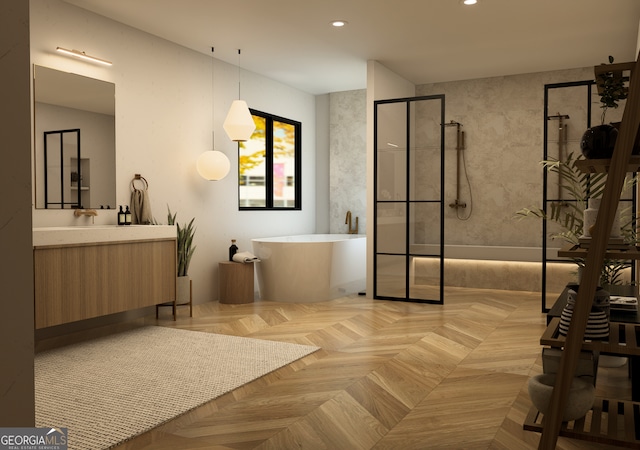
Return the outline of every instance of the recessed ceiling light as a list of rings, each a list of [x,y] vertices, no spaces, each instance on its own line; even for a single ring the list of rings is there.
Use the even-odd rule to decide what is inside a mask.
[[[474,5],[478,3],[478,0],[462,0],[462,4],[467,5]]]
[[[343,20],[335,20],[331,22],[331,24],[333,27],[337,27],[337,28],[346,26],[348,22]]]

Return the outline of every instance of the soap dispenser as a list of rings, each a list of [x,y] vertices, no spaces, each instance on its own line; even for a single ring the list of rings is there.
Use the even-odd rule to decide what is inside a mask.
[[[229,261],[233,261],[233,256],[237,253],[238,249],[237,244],[236,246],[236,241],[237,240],[233,239],[231,240],[232,244],[229,249]]]
[[[132,218],[130,210],[128,205],[126,206],[125,217],[125,225],[131,225],[132,221]]]
[[[120,205],[117,217],[117,221],[118,225],[125,225],[125,213],[123,210],[123,209],[122,205]]]

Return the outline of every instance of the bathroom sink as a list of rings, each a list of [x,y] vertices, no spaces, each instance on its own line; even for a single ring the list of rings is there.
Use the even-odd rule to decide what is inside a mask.
[[[33,228],[33,246],[53,246],[107,242],[161,239],[172,238],[176,237],[176,227],[172,225],[133,225],[129,226],[107,225],[83,225],[77,226],[43,227]]]

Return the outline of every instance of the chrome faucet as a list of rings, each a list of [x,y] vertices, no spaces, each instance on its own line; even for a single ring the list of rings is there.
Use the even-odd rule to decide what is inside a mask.
[[[94,219],[98,214],[96,210],[94,209],[88,209],[80,208],[74,210],[74,216],[78,217],[85,216],[90,216],[92,219],[92,224],[94,223]]]
[[[355,222],[355,228],[352,228],[352,216],[351,211],[347,211],[345,222],[345,224],[348,224],[348,234],[358,234],[358,217],[356,217]]]

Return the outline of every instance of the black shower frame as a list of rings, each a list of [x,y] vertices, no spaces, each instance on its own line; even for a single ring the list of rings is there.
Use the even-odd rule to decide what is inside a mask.
[[[444,304],[444,206],[445,202],[444,195],[445,156],[444,152],[445,144],[444,126],[445,122],[445,94],[380,100],[374,101],[374,149],[373,153],[374,159],[374,183],[373,220],[374,224],[373,245],[373,298],[379,300],[406,301],[420,303]],[[440,106],[440,186],[440,200],[411,200],[410,194],[411,170],[410,166],[411,144],[411,103],[431,100],[440,100]],[[440,232],[439,255],[436,255],[440,262],[439,281],[439,299],[423,299],[411,298],[410,282],[409,278],[411,258],[415,256],[426,257],[431,255],[422,255],[412,254],[410,250],[410,210],[409,205],[413,203],[438,203],[440,214]],[[378,192],[378,106],[392,103],[406,103],[406,112],[407,116],[406,125],[406,201],[390,201],[378,200],[377,196]],[[405,253],[401,254],[389,253],[378,253],[377,237],[378,233],[378,203],[402,203],[406,204],[405,213]],[[377,263],[378,255],[405,256],[405,297],[380,296],[377,292]]]
[[[542,266],[541,289],[541,313],[548,313],[551,308],[547,307],[546,291],[547,279],[547,262],[560,262],[570,264],[576,264],[568,258],[547,258],[548,234],[547,220],[546,218],[548,211],[548,203],[560,200],[560,199],[548,199],[548,172],[546,168],[543,168],[543,189],[542,208],[544,213],[544,217],[542,221]],[[558,89],[583,86],[587,87],[586,103],[587,105],[587,128],[591,127],[593,88],[596,84],[595,80],[585,80],[581,81],[545,84],[544,89],[544,104],[543,127],[544,131],[543,150],[543,161],[547,161],[549,157],[548,148],[549,141],[548,136],[549,111],[548,107],[549,99],[549,92],[553,89]],[[633,189],[631,199],[620,201],[632,202],[632,214],[634,218],[637,217],[637,189]],[[631,280],[634,285],[636,281],[636,260],[629,260],[631,267]],[[566,202],[574,202],[574,200],[561,199]],[[637,178],[637,174],[632,175]]]
[[[78,185],[77,198],[77,202],[65,202],[64,189],[64,180],[65,176],[64,167],[64,138],[65,134],[75,133],[77,144],[77,171],[79,179],[81,178],[81,143],[80,128],[71,129],[48,131],[44,131],[44,204],[45,209],[49,209],[49,205],[60,205],[60,209],[64,209],[65,205],[69,205],[73,208],[82,208],[81,201],[81,192],[80,185]],[[60,161],[60,202],[49,202],[48,197],[48,135],[59,135]]]

